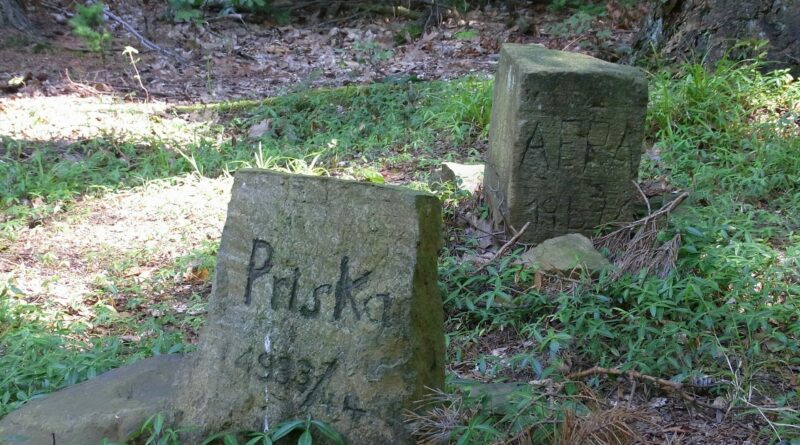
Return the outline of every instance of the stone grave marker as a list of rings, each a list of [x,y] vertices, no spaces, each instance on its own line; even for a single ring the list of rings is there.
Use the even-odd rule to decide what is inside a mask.
[[[310,417],[330,423],[352,444],[413,444],[403,420],[403,413],[432,389],[444,386],[444,343],[442,302],[437,287],[437,256],[441,240],[441,221],[439,201],[431,195],[397,187],[372,185],[327,178],[298,176],[260,170],[242,170],[236,175],[219,252],[213,295],[199,347],[185,377],[176,406],[183,410],[181,425],[201,427],[197,436],[225,429],[265,430],[285,420]]]
[[[496,226],[512,227],[517,230],[531,222],[521,241],[535,243],[567,233],[591,234],[598,225],[628,218],[635,189],[632,181],[637,179],[641,155],[647,99],[647,82],[642,72],[636,68],[608,63],[585,55],[551,50],[532,45],[504,44],[495,81],[489,145],[484,182],[484,192],[492,209],[492,218]]]

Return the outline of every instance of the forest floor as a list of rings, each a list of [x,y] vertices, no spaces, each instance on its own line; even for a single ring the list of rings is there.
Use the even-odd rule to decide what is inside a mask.
[[[122,50],[129,45],[142,50],[142,44],[114,22],[109,25],[114,38],[105,56],[88,51],[67,25],[70,1],[43,2],[31,12],[45,39],[42,43],[4,30],[0,36],[0,86],[15,77],[25,79],[24,86],[0,94],[0,157],[3,217],[0,235],[0,296],[10,297],[35,315],[55,350],[11,362],[12,348],[33,349],[24,342],[11,343],[15,328],[0,331],[9,343],[0,345],[0,370],[29,363],[33,378],[0,382],[0,416],[47,390],[34,367],[58,362],[81,370],[50,383],[57,388],[150,354],[185,351],[197,343],[231,185],[230,171],[242,165],[275,167],[302,173],[321,173],[363,180],[378,174],[388,182],[425,188],[442,160],[481,162],[486,143],[491,81],[502,42],[536,43],[555,49],[584,52],[613,62],[625,59],[641,10],[611,3],[603,13],[554,12],[542,6],[514,13],[491,7],[447,19],[439,26],[423,29],[414,20],[357,10],[311,11],[306,17],[285,23],[241,21],[239,16],[212,17],[197,23],[174,23],[167,12],[135,2],[109,2],[112,11],[164,50],[141,51],[134,66]],[[629,443],[680,444],[774,444],[787,395],[797,391],[798,365],[790,360],[777,372],[772,356],[748,368],[748,380],[773,388],[737,405],[743,359],[709,372],[737,383],[726,390],[701,388],[691,394],[703,403],[690,403],[662,387],[625,377],[596,379],[578,391],[604,409],[624,408],[640,417],[629,417],[635,433]],[[512,365],[527,349],[529,357],[546,356],[545,339],[523,335],[524,329],[474,321],[475,314],[450,301],[450,379],[486,382],[542,380],[541,368]],[[450,243],[441,268],[449,287],[464,270],[466,241],[458,218],[476,223],[476,199],[448,194]],[[565,376],[600,363],[563,352],[533,361],[550,364]],[[794,223],[782,223],[766,244],[793,259]],[[393,104],[379,103],[375,118],[359,124],[356,115],[364,90]],[[89,365],[56,350],[73,341],[96,354]],[[657,150],[649,152],[647,179],[665,179]],[[644,364],[647,373],[669,379],[680,373],[661,364]],[[27,317],[0,303],[0,321]],[[490,278],[518,280],[520,269],[509,268]],[[546,330],[552,331],[561,308],[550,314]],[[794,285],[797,276],[787,271],[781,282]],[[789,345],[763,342],[764,347],[781,351]],[[417,122],[406,131],[393,132],[404,122]],[[482,247],[491,254],[506,240]],[[737,350],[732,356],[762,360]],[[308,103],[329,111],[308,112]],[[768,319],[775,327],[783,323],[777,316]],[[708,408],[722,396],[721,409]],[[651,349],[652,362],[663,350]],[[777,214],[766,204],[759,209]]]

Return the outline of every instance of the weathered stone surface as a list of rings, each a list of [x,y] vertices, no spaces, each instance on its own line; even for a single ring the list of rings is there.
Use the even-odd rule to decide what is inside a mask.
[[[444,380],[443,310],[437,287],[437,255],[441,240],[441,221],[439,201],[431,195],[397,187],[364,184],[328,178],[296,176],[260,170],[245,170],[237,173],[221,243],[209,314],[191,374],[186,376],[177,405],[185,409],[181,425],[200,427],[201,434],[229,428],[259,430],[289,419],[311,417],[331,423],[352,444],[411,444],[401,413],[427,392],[426,387],[441,388]]]
[[[107,372],[94,379],[59,391],[27,404],[0,420],[0,445],[43,445],[55,443],[59,445],[75,445],[100,444],[103,438],[118,442],[123,441],[149,417],[160,412],[169,416],[173,396],[186,357],[179,355],[163,355],[140,361],[132,365]]]
[[[442,165],[442,171],[441,176],[444,181],[452,181],[457,182],[460,188],[470,193],[475,193],[483,182],[484,168],[484,164],[463,164],[452,162],[444,162]]]
[[[506,44],[502,50],[495,83],[484,191],[493,210],[493,220],[497,226],[510,225],[518,230],[527,222],[531,222],[523,237],[524,242],[537,243],[549,238],[573,232],[588,234],[598,225],[628,217],[630,202],[634,195],[632,180],[636,180],[641,155],[647,96],[647,81],[638,69],[604,62],[584,55],[550,50],[532,45]]]
[[[519,258],[523,263],[531,265],[544,272],[568,272],[578,268],[594,271],[598,271],[611,266],[610,262],[599,252],[594,248],[591,240],[580,234],[570,234],[546,240],[524,254]]]

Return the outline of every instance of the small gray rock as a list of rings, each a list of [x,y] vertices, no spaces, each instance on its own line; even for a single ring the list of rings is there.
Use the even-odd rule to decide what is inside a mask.
[[[599,252],[594,248],[591,240],[580,234],[568,234],[546,240],[524,254],[520,259],[524,263],[534,266],[540,271],[549,273],[568,272],[576,268],[584,268],[594,272],[611,266],[610,262]]]
[[[443,181],[452,181],[457,183],[460,189],[465,190],[470,193],[475,193],[483,182],[484,168],[484,164],[463,164],[451,162],[443,162],[441,176]]]
[[[252,126],[248,131],[248,138],[252,140],[258,139],[271,130],[272,119],[266,119]]]

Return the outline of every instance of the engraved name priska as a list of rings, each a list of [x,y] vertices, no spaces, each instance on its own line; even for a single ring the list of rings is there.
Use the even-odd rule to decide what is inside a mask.
[[[269,298],[269,307],[273,310],[286,310],[298,312],[305,318],[320,318],[323,295],[334,294],[334,305],[331,321],[341,320],[344,311],[351,311],[356,320],[361,320],[363,316],[370,321],[388,325],[392,299],[390,293],[379,293],[358,299],[358,292],[368,281],[373,271],[367,271],[356,278],[352,277],[350,271],[350,260],[348,256],[342,256],[340,263],[339,277],[336,283],[316,285],[310,293],[310,302],[298,307],[298,296],[302,272],[298,266],[294,268],[289,276],[272,276],[272,294]],[[275,251],[271,244],[263,239],[253,239],[250,257],[248,265],[244,301],[244,305],[251,305],[253,297],[253,288],[258,280],[263,280],[274,268],[273,258]]]

